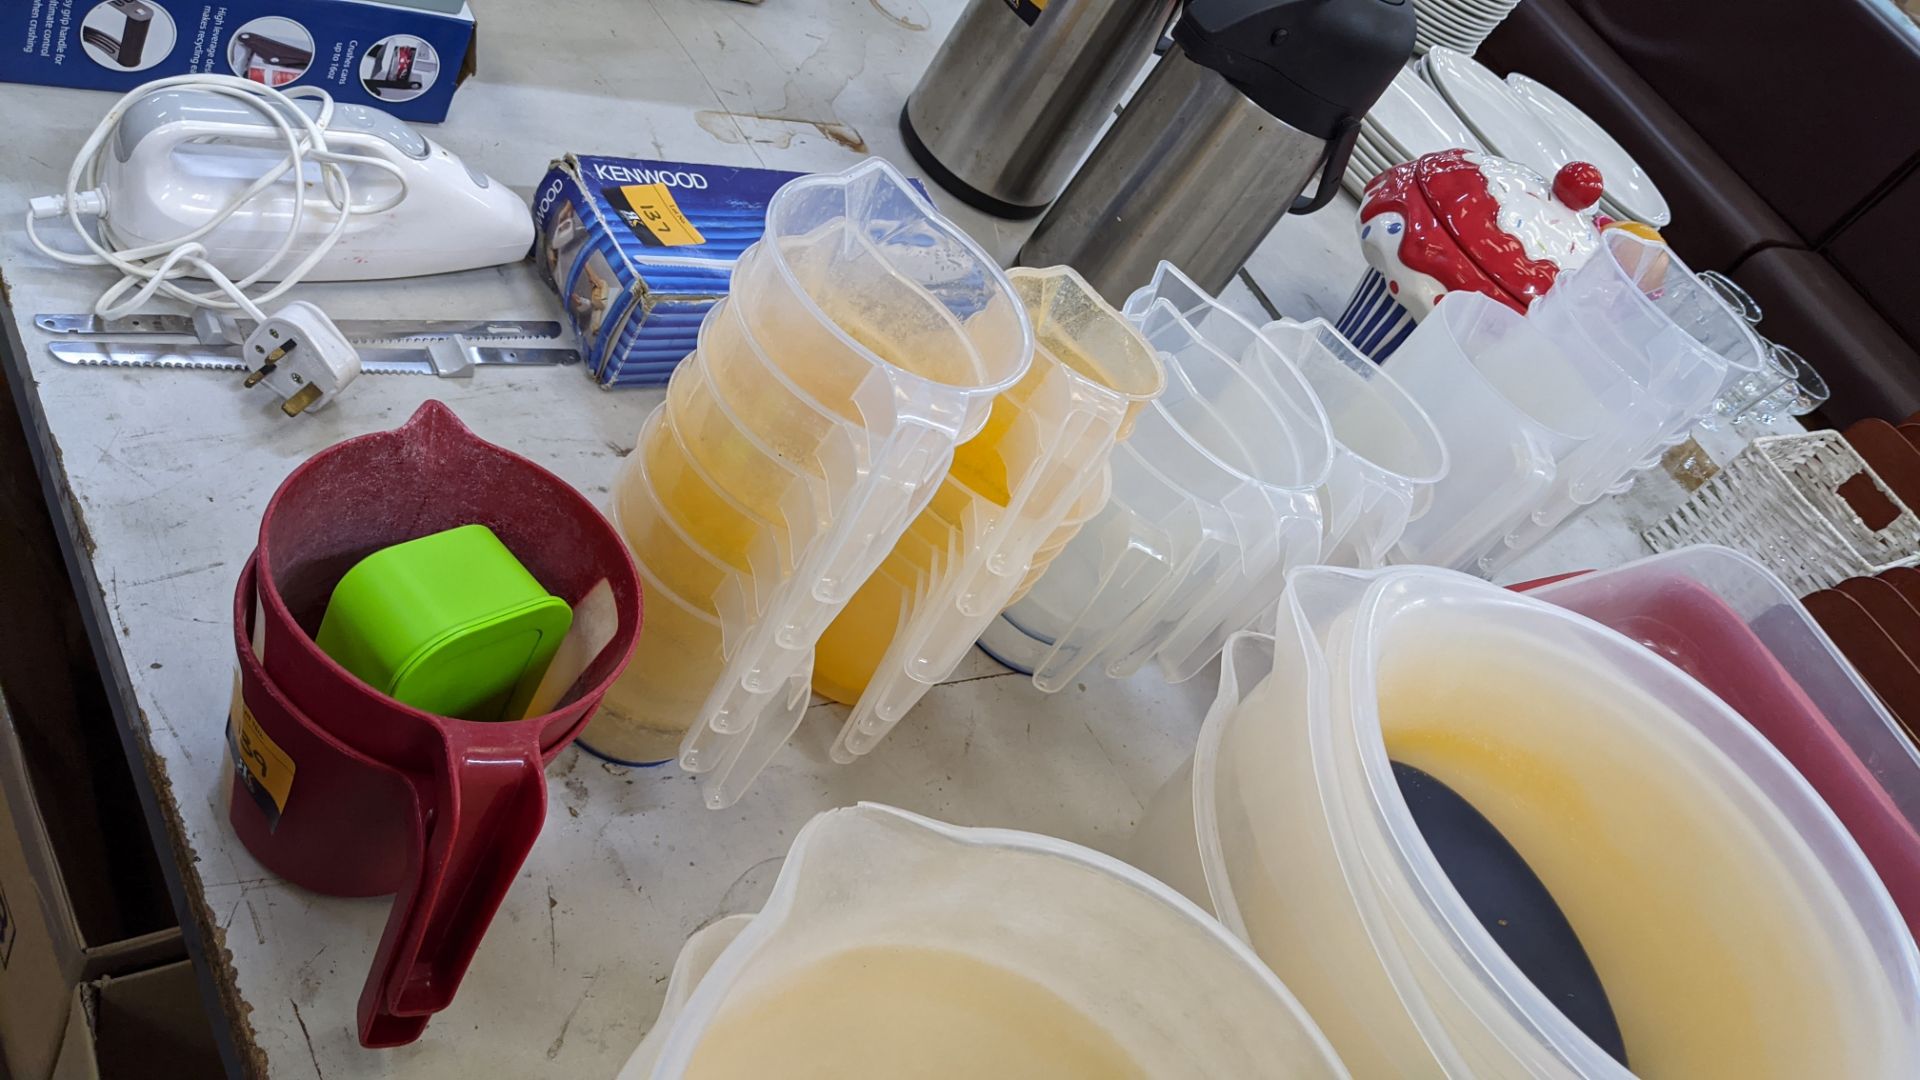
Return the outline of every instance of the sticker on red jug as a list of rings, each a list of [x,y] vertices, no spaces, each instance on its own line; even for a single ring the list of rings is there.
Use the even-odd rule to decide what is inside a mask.
[[[270,832],[275,828],[288,799],[295,772],[294,762],[266,733],[243,700],[237,675],[227,731],[230,756],[234,764],[235,782],[243,786],[268,820]]]

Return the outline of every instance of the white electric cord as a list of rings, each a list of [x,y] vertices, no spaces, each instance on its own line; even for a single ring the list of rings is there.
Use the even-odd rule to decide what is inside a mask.
[[[27,214],[27,238],[45,256],[70,265],[107,265],[123,275],[97,299],[93,313],[104,319],[132,313],[157,294],[209,309],[243,312],[262,323],[267,317],[261,308],[290,290],[340,240],[353,215],[381,213],[397,206],[406,195],[406,177],[396,165],[382,159],[330,150],[325,137],[335,103],[325,91],[311,86],[284,91],[235,76],[192,74],[159,79],[133,89],[116,102],[84,143],[68,173],[63,194],[55,199],[36,199]],[[98,188],[102,154],[128,110],[143,97],[160,90],[186,85],[244,102],[262,115],[285,143],[287,155],[202,225],[165,242],[115,250],[96,238],[82,221],[82,214],[99,214],[105,203]],[[290,171],[295,175],[293,210],[286,234],[263,265],[235,282],[205,258],[207,248],[199,241]],[[246,292],[288,257],[301,237],[310,185],[301,181],[308,161],[316,163],[325,197],[337,212],[331,229],[272,287],[250,297]],[[390,173],[399,183],[390,199],[354,206],[345,165],[365,166]],[[47,244],[36,234],[34,220],[64,214],[92,253],[64,252]],[[206,277],[217,290],[194,292],[175,282],[191,273]],[[317,116],[310,117],[293,102],[296,97],[316,97],[321,103]]]

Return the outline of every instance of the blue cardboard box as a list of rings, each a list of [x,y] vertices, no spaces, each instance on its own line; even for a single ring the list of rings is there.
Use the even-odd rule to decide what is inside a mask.
[[[768,202],[782,185],[803,174],[783,171],[570,154],[552,165],[534,200],[537,266],[562,299],[579,340],[587,369],[602,386],[659,386],[695,347],[699,325],[708,309],[727,293],[734,261],[763,233]]]
[[[191,73],[232,74],[282,88],[317,85],[339,101],[374,106],[407,120],[435,122],[445,119],[454,88],[474,70],[474,19],[466,4],[457,0],[245,0],[0,0],[0,28],[7,46],[0,48],[0,80],[121,92],[159,78]]]
[[[552,164],[535,196],[536,262],[543,276],[559,295],[579,339],[586,369],[604,387],[661,386],[697,343],[699,326],[710,307],[727,295],[734,262],[764,233],[766,212],[775,191],[802,172],[570,154]]]

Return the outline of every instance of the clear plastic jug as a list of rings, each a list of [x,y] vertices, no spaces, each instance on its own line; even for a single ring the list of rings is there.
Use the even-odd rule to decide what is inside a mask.
[[[1479,293],[1451,292],[1381,366],[1423,408],[1441,432],[1449,455],[1449,473],[1431,488],[1431,507],[1406,527],[1392,561],[1469,569],[1548,497],[1561,462],[1602,432],[1610,416],[1603,402],[1594,396],[1575,361],[1523,316]]]
[[[1036,687],[1054,693],[1119,642],[1137,637],[1144,623],[1159,610],[1159,601],[1215,550],[1226,547],[1234,529],[1222,509],[1200,500],[1176,478],[1153,468],[1130,446],[1117,446],[1110,467],[1110,495],[1103,507],[1069,541],[1051,563],[985,631],[979,643],[990,655],[1011,667],[1034,676]],[[1155,445],[1158,438],[1180,438],[1163,415],[1148,411],[1133,435],[1142,445]]]
[[[1728,307],[1664,245],[1620,230],[1607,230],[1600,249],[1585,265],[1560,277],[1530,308],[1527,319],[1549,336],[1575,364],[1594,396],[1605,404],[1610,419],[1601,433],[1565,459],[1549,495],[1508,537],[1502,549],[1481,568],[1490,573],[1539,543],[1580,509],[1630,484],[1634,472],[1656,462],[1663,449],[1685,439],[1694,424],[1711,412],[1713,400],[1726,385],[1763,365],[1766,350],[1745,319]]]
[[[1328,477],[1319,492],[1323,535],[1320,563],[1370,569],[1382,564],[1410,521],[1426,511],[1433,486],[1445,476],[1449,466],[1446,446],[1429,415],[1384,369],[1360,352],[1323,318],[1304,323],[1286,319],[1268,324],[1259,331],[1310,385],[1327,415],[1335,449]]]
[[[691,938],[676,964],[659,1019],[619,1075],[624,1080],[710,1080],[767,1075],[854,1080],[903,1077],[1343,1077],[1347,1074],[1310,1018],[1249,949],[1173,890],[1117,860],[1064,841],[1010,830],[957,828],[885,806],[865,805],[822,813],[801,829],[762,912],[719,922]]]
[[[1154,657],[1169,680],[1182,682],[1209,663],[1228,635],[1259,618],[1279,596],[1287,569],[1318,558],[1321,514],[1315,494],[1331,467],[1332,444],[1325,412],[1309,386],[1254,328],[1163,261],[1151,283],[1131,296],[1123,310],[1161,355],[1168,368],[1168,388],[1141,416],[1132,437],[1113,454],[1113,490],[1107,509],[1081,530],[1021,601],[1013,605],[981,641],[989,652],[1033,674],[1036,686],[1051,693],[1062,688],[1098,657],[1109,675],[1126,676]]]
[[[1294,574],[1275,638],[1242,634],[1228,650],[1195,756],[1153,800],[1135,838],[1136,862],[1213,907],[1289,983],[1357,1074],[1476,1077],[1738,1076],[1910,1077],[1920,1059],[1920,952],[1858,846],[1803,778],[1746,721],[1688,676],[1633,641],[1573,613],[1443,569],[1409,566],[1367,573],[1313,567]],[[1490,821],[1550,893],[1596,971],[1625,1046],[1622,1068],[1520,971],[1435,857],[1400,790],[1395,765],[1411,765],[1446,784]]]
[[[681,765],[699,776],[708,805],[728,806],[790,735],[805,707],[813,643],[930,499],[957,446],[986,424],[992,397],[1021,380],[1032,357],[1031,326],[998,265],[884,162],[874,158],[840,174],[804,177],[786,184],[770,202],[765,235],[735,263],[729,298],[708,311],[695,353],[679,366],[613,494],[621,525],[646,573],[682,603],[688,635],[675,649],[686,662],[668,673],[663,662],[636,664],[585,742],[607,756],[633,761],[657,752],[661,732],[682,729]],[[708,687],[698,707],[682,710],[688,686]]]
[[[948,675],[1022,584],[1070,539],[1068,519],[1088,499],[1105,493],[1109,452],[1131,431],[1136,415],[1165,386],[1165,372],[1153,348],[1074,271],[1061,267],[1044,270],[1016,269],[1008,273],[1035,330],[1035,362],[1021,381],[995,399],[990,418],[979,434],[956,450],[951,470],[933,499],[819,640],[814,669],[814,689],[853,708],[832,751],[843,763],[868,752],[931,687]]]

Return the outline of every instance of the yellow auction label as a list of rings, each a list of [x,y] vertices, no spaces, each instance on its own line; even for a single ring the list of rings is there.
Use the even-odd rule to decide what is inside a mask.
[[[705,238],[688,219],[665,184],[655,183],[625,186],[619,189],[631,212],[630,221],[645,229],[661,246],[672,247],[705,244]]]
[[[237,676],[229,716],[228,740],[237,780],[243,784],[272,823],[276,824],[289,796],[295,773],[295,762],[267,734],[245,703]]]
[[[1025,22],[1029,25],[1033,25],[1048,5],[1048,0],[1006,0],[1009,7]]]

